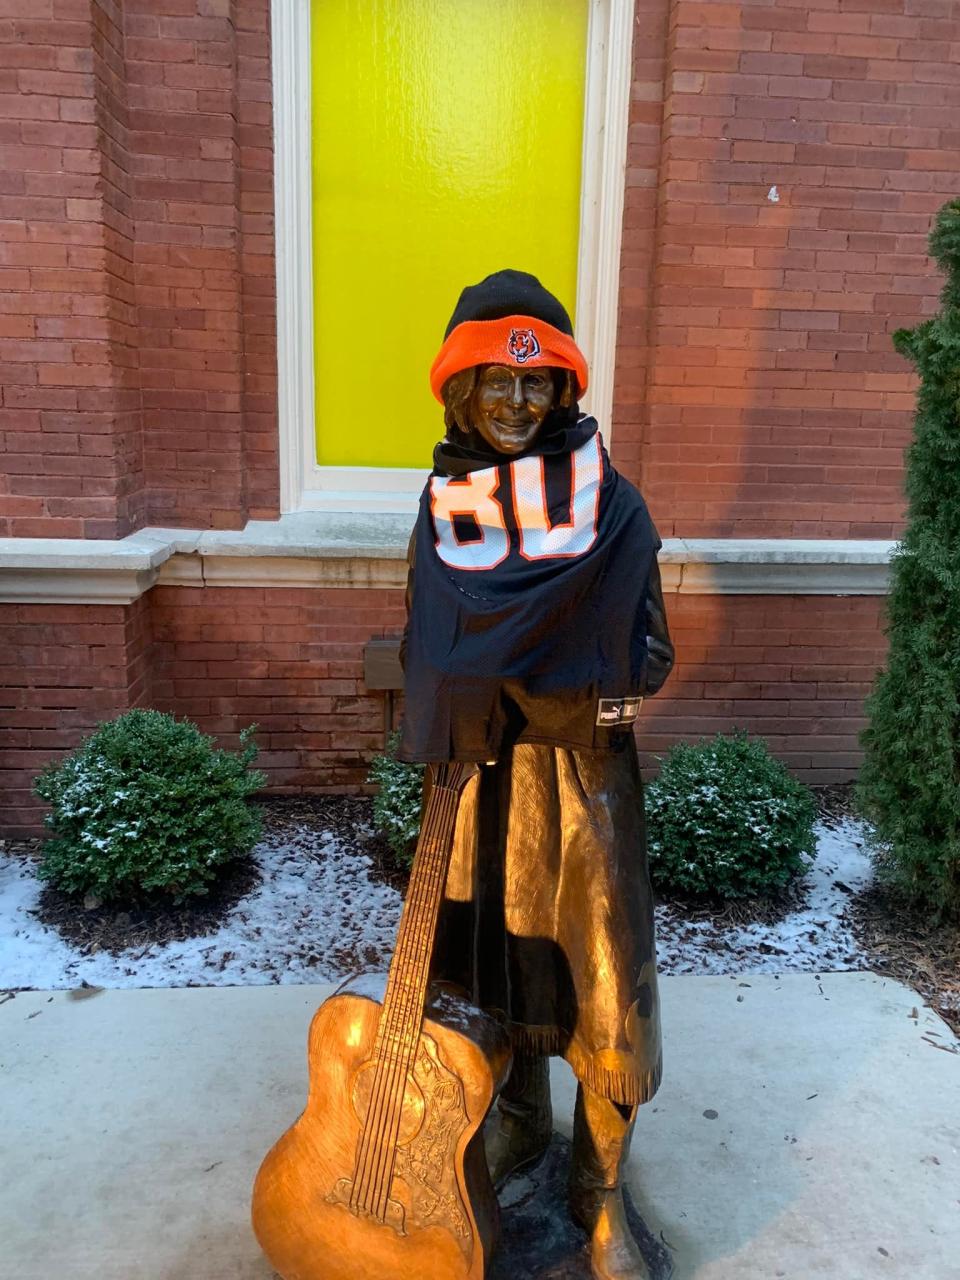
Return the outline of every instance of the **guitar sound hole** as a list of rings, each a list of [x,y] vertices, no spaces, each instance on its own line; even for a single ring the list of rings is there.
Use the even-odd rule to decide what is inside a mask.
[[[423,1125],[425,1110],[424,1096],[412,1075],[408,1074],[406,1078],[397,1145],[402,1146],[407,1145],[416,1137]],[[358,1120],[362,1128],[366,1119],[375,1080],[375,1061],[371,1059],[358,1070],[354,1079],[352,1095],[353,1106]]]

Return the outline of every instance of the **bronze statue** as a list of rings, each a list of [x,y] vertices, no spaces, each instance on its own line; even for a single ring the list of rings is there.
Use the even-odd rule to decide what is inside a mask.
[[[569,1196],[570,1213],[590,1234],[592,1268],[597,1280],[634,1280],[649,1275],[625,1218],[622,1178],[638,1105],[651,1099],[661,1080],[661,1049],[651,891],[647,866],[642,786],[633,729],[643,698],[659,691],[673,664],[656,556],[661,543],[640,494],[611,467],[594,420],[578,411],[588,372],[563,306],[527,273],[504,270],[463,291],[432,371],[433,393],[444,403],[447,435],[439,444],[408,553],[407,624],[401,655],[406,674],[406,707],[400,756],[421,761],[470,760],[480,767],[461,798],[431,975],[457,984],[509,1031],[514,1060],[486,1149],[495,1186],[543,1158],[553,1132],[547,1056],[564,1055],[578,1079]]]
[[[562,1053],[578,1077],[569,1195],[571,1214],[589,1233],[593,1274],[601,1280],[636,1280],[648,1274],[625,1217],[622,1176],[636,1110],[659,1086],[661,1062],[652,901],[646,860],[642,789],[633,731],[643,697],[659,689],[673,664],[656,561],[660,541],[640,494],[611,467],[594,420],[578,411],[589,374],[564,308],[531,275],[505,270],[463,292],[431,374],[449,434],[437,447],[410,546],[405,635],[406,703],[400,755],[429,764],[420,836],[390,973],[350,978],[317,1010],[309,1034],[310,1091],[304,1112],[265,1157],[255,1184],[251,1214],[257,1238],[284,1280],[411,1280],[428,1275],[483,1280],[495,1245],[499,1218],[494,1188],[543,1157],[553,1135],[547,1056]],[[485,1156],[481,1129],[499,1089],[498,1111]]]

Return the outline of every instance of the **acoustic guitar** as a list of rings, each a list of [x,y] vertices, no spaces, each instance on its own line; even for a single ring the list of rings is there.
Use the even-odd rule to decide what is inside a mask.
[[[340,987],[315,1013],[308,1036],[309,1092],[305,1111],[268,1153],[258,1173],[253,1192],[252,1221],[260,1245],[283,1280],[482,1280],[498,1231],[498,1208],[482,1148],[482,1123],[511,1063],[508,1036],[500,1024],[474,1007],[456,987],[428,982],[437,919],[452,849],[457,810],[463,789],[478,767],[455,763],[435,766],[389,974],[355,976]]]

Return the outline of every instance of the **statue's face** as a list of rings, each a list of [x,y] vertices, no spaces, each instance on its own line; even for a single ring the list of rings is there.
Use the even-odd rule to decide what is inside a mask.
[[[532,445],[547,414],[554,405],[556,393],[553,372],[549,367],[524,370],[495,364],[481,367],[466,410],[469,422],[489,445],[504,454],[519,454]]]

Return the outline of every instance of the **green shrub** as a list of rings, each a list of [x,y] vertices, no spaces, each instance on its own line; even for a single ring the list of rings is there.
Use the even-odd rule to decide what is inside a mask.
[[[400,761],[396,757],[400,734],[395,731],[388,740],[386,753],[375,756],[367,779],[380,787],[373,801],[373,814],[375,827],[385,838],[399,861],[407,866],[411,866],[420,827],[424,766]]]
[[[867,833],[880,878],[939,919],[960,917],[960,548],[960,198],[941,208],[929,240],[930,250],[945,278],[939,313],[910,330],[898,330],[893,336],[895,348],[912,361],[920,377],[914,437],[906,453],[907,520],[904,535],[891,560],[884,632],[889,638],[886,660],[864,705],[868,722],[859,737],[865,753],[856,791],[857,802],[873,827]]]
[[[249,852],[262,832],[262,816],[245,798],[267,781],[263,772],[247,770],[258,749],[249,739],[257,725],[241,730],[241,750],[237,755],[220,749],[192,723],[157,711],[135,709],[103,724],[63,760],[46,766],[34,783],[37,794],[52,806],[44,820],[54,833],[42,850],[39,874],[67,893],[91,893],[104,900],[130,898],[155,891],[171,895],[174,901],[205,892],[223,864]]]
[[[770,755],[762,739],[749,740],[745,731],[737,731],[731,739],[720,734],[711,742],[701,738],[697,745],[678,744],[662,759],[659,776],[644,787],[651,878],[657,887],[683,893],[735,898],[777,891],[805,868],[815,852],[816,805],[811,791],[790,775],[783,764]]]

